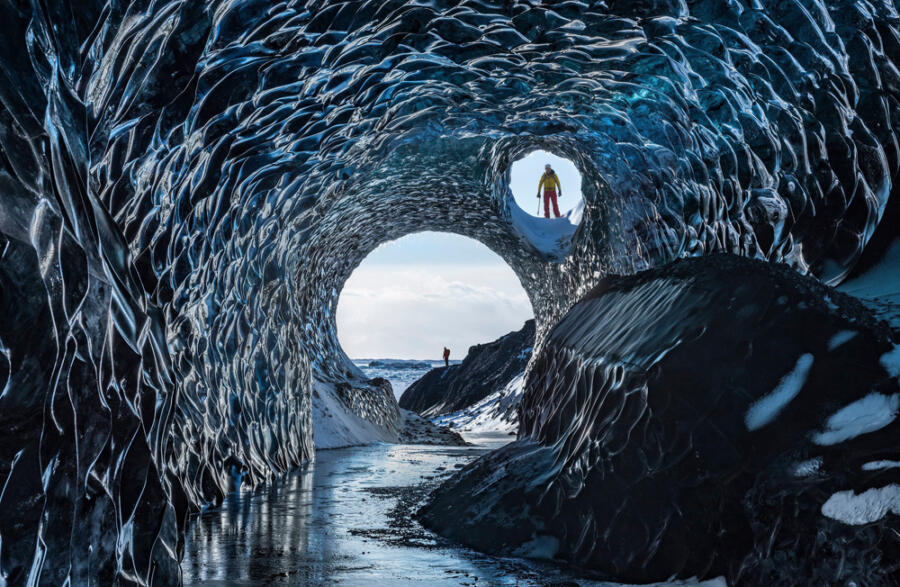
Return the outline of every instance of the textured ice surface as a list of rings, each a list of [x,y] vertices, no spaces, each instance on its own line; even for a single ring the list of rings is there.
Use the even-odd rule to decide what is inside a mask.
[[[84,583],[88,580],[177,583],[180,531],[187,511],[220,498],[238,477],[251,484],[289,469],[312,455],[312,377],[337,384],[356,375],[338,345],[333,315],[342,285],[361,260],[382,242],[421,230],[451,231],[476,238],[501,255],[515,270],[541,318],[538,338],[607,272],[628,273],[680,257],[725,251],[787,263],[833,281],[850,269],[881,217],[898,163],[898,15],[890,0],[583,2],[407,2],[398,0],[265,2],[232,0],[2,3],[0,58],[0,458],[0,572],[8,582]],[[538,147],[570,158],[581,170],[586,208],[562,259],[556,247],[529,246],[511,211],[507,169],[517,156]]]
[[[444,483],[421,512],[427,525],[456,540],[493,553],[523,553],[556,539],[555,557],[630,582],[658,581],[670,577],[725,575],[730,584],[767,585],[818,584],[896,584],[898,517],[872,517],[872,525],[859,530],[822,515],[824,503],[832,494],[900,483],[900,469],[865,469],[864,464],[896,455],[900,423],[895,417],[900,388],[879,360],[892,345],[891,330],[858,302],[788,268],[732,256],[707,255],[622,278],[608,277],[554,327],[530,366],[520,412],[518,440],[486,456]],[[858,334],[838,348],[828,348],[835,335],[852,327]]]

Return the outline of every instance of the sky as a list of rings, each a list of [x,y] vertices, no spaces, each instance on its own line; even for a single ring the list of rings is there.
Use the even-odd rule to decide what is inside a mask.
[[[463,359],[470,346],[491,341],[522,326],[533,314],[529,300],[513,271],[502,259],[481,243],[469,238],[448,233],[422,232],[383,244],[370,254],[353,273],[341,292],[336,315],[339,339],[345,352],[353,359],[367,358],[439,359],[444,345],[451,349],[451,359]],[[562,213],[574,205],[580,194],[580,176],[572,163],[548,153],[536,152],[513,164],[511,172],[511,189],[519,205],[531,214],[535,213],[537,184],[546,162],[550,162],[560,177],[564,196],[560,203]]]

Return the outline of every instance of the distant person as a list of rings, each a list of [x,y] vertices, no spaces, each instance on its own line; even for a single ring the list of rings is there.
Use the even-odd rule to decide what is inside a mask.
[[[561,184],[558,177],[549,163],[545,165],[545,171],[540,180],[539,184],[537,197],[540,198],[541,192],[543,186],[544,204],[544,214],[545,218],[550,218],[550,203],[552,202],[553,211],[556,218],[560,218],[560,214],[557,201],[557,188],[558,190],[558,197],[562,197],[561,188]]]
[[[449,363],[450,351],[447,347],[444,347],[443,352],[443,358],[445,362],[445,367],[449,367]]]

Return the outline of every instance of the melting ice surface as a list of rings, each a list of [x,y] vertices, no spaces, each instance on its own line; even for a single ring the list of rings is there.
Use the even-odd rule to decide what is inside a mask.
[[[362,585],[509,585],[534,586],[575,581],[580,585],[613,586],[617,584],[571,576],[559,567],[534,561],[489,556],[454,545],[423,529],[410,516],[423,496],[444,476],[489,450],[489,446],[452,448],[381,444],[318,452],[314,464],[255,490],[229,494],[221,508],[208,510],[197,517],[190,529],[182,568],[186,585],[257,584]],[[666,585],[725,585],[716,580],[697,583],[689,580]]]

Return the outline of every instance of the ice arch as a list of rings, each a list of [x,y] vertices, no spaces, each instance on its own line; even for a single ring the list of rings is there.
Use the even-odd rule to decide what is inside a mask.
[[[897,168],[898,14],[889,0],[831,1],[558,2],[551,7],[524,2],[304,1],[274,5],[264,2],[60,2],[0,7],[5,41],[0,49],[0,191],[0,344],[7,361],[0,363],[0,479],[0,573],[13,584],[29,576],[49,583],[177,581],[177,555],[185,512],[219,498],[237,472],[250,482],[287,470],[311,455],[310,384],[313,376],[340,379],[347,374],[333,328],[335,296],[354,267],[381,242],[421,230],[451,231],[483,241],[515,270],[539,314],[538,337],[606,272],[628,273],[678,258],[721,250],[786,263],[832,282],[849,271],[881,218]],[[563,259],[552,260],[523,245],[511,222],[505,173],[516,156],[537,147],[572,159],[584,176],[585,218]]]

